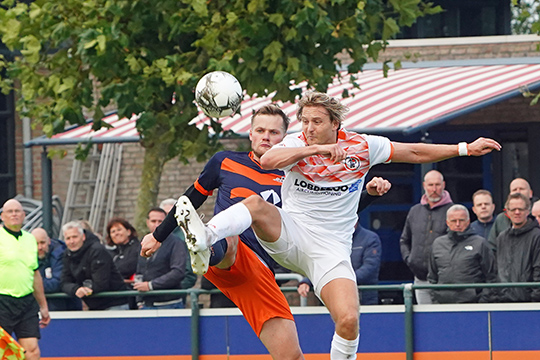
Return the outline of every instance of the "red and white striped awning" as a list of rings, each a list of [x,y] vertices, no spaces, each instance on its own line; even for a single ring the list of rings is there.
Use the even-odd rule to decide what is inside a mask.
[[[360,89],[354,88],[350,81],[350,75],[344,73],[341,79],[336,78],[327,90],[330,95],[340,98],[344,89],[348,90],[350,96],[341,101],[351,109],[342,127],[350,130],[373,133],[395,132],[410,133],[520,94],[521,89],[528,87],[532,89],[540,87],[540,64],[519,64],[514,65],[454,66],[404,68],[396,71],[391,70],[385,79],[381,70],[369,70],[356,74],[356,83],[360,85]],[[103,119],[114,127],[93,132],[90,124],[72,129],[46,140],[48,144],[70,143],[84,141],[91,137],[94,142],[108,142],[139,141],[138,133],[135,127],[136,117],[119,119],[114,114]],[[263,105],[271,103],[273,94],[265,97],[247,96],[241,105],[240,114],[220,120],[225,130],[232,130],[239,134],[245,134],[249,131],[252,112]],[[277,102],[291,118],[290,132],[300,131],[301,127],[296,118],[296,104]],[[198,116],[193,121],[202,126],[210,120],[200,111]],[[45,144],[34,139],[27,146]]]

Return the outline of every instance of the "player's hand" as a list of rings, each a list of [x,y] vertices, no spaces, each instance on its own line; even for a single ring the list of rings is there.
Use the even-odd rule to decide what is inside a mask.
[[[93,292],[94,291],[90,288],[86,287],[79,287],[76,292],[75,295],[80,298],[91,295]]]
[[[326,144],[322,145],[319,145],[319,154],[324,155],[330,158],[330,160],[334,162],[334,163],[338,163],[342,161],[347,157],[347,153],[342,147],[337,144]]]
[[[44,328],[49,325],[49,324],[51,320],[49,313],[48,308],[40,308],[40,318],[39,325],[40,323],[40,328]]]
[[[467,145],[468,153],[471,156],[481,156],[489,153],[494,150],[500,151],[502,147],[498,142],[492,139],[480,137],[473,142]]]
[[[310,287],[307,283],[303,283],[299,285],[297,291],[299,295],[303,297],[307,297],[310,289]]]
[[[134,289],[141,292],[145,292],[150,291],[150,289],[147,281],[142,281],[144,282],[133,283],[133,285],[132,285]]]
[[[389,181],[383,178],[379,177],[373,177],[366,185],[366,189],[369,195],[374,196],[381,196],[387,193],[390,189],[392,185]]]
[[[161,245],[161,243],[156,240],[153,235],[154,234],[148,234],[146,235],[145,235],[141,243],[141,250],[140,254],[141,256],[146,258],[150,257],[153,253],[157,251]]]

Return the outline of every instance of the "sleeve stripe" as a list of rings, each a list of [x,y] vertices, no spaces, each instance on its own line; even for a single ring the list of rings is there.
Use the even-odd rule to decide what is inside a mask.
[[[194,184],[195,189],[203,195],[206,196],[211,196],[213,193],[213,191],[208,191],[202,187],[198,181],[198,179],[197,179]]]
[[[393,142],[390,142],[391,152],[390,150],[390,155],[386,161],[384,162],[386,163],[391,161],[394,154],[394,149],[395,151],[394,147]]]

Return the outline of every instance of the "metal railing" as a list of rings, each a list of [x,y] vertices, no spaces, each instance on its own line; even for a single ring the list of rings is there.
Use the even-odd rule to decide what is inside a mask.
[[[407,283],[391,285],[366,285],[358,286],[359,290],[395,291],[402,291],[404,300],[404,321],[405,343],[406,360],[413,360],[414,350],[414,322],[413,291],[417,289],[448,290],[455,289],[478,288],[540,288],[540,283],[528,282],[522,283],[487,283],[465,284],[437,284],[415,285],[412,283]],[[185,294],[190,295],[191,305],[191,346],[192,360],[199,360],[199,325],[200,315],[199,296],[203,294],[208,294],[221,293],[218,289],[211,290],[195,289],[188,289],[186,290],[155,290],[148,292],[141,292],[133,290],[123,291],[102,292],[92,295],[92,297],[100,297],[135,296],[139,297],[161,295],[176,295]],[[60,293],[46,294],[46,298],[69,298],[68,294]],[[296,292],[298,287],[281,287],[282,292]],[[282,274],[285,275],[296,275],[294,274]],[[298,280],[295,276],[294,280]]]

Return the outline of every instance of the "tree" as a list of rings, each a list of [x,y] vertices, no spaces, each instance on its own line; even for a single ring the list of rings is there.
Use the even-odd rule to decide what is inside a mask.
[[[512,29],[514,34],[535,34],[540,35],[540,0],[512,0],[512,13],[513,11]],[[532,98],[531,105],[536,105],[540,99],[540,93],[533,93],[527,90],[524,91],[524,96]],[[537,51],[540,51],[540,41],[537,47]]]
[[[115,105],[120,116],[140,114],[137,126],[145,152],[143,173],[137,204],[135,226],[143,230],[146,210],[155,204],[163,165],[175,156],[186,163],[190,157],[202,161],[219,149],[219,137],[224,135],[218,122],[212,122],[213,133],[189,124],[197,113],[193,91],[198,79],[208,71],[221,70],[230,72],[236,76],[248,94],[265,94],[269,91],[278,91],[274,99],[289,100],[299,93],[289,88],[291,80],[297,83],[306,80],[309,87],[324,91],[337,73],[336,66],[342,61],[335,55],[343,51],[350,56],[349,72],[357,73],[369,59],[376,60],[387,41],[396,35],[402,26],[411,26],[417,18],[441,10],[419,0],[179,0],[37,0],[28,4],[11,0],[4,0],[0,9],[0,39],[17,55],[12,59],[0,59],[0,69],[5,68],[7,75],[0,84],[4,92],[15,90],[18,96],[17,108],[21,115],[30,117],[34,124],[40,124],[47,137],[64,130],[66,124],[84,124],[84,110],[90,110],[94,115],[94,130],[106,125],[101,120],[105,106]]]
[[[540,34],[540,0],[512,0],[512,11],[513,15],[512,24],[512,32],[515,34]]]

